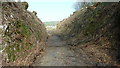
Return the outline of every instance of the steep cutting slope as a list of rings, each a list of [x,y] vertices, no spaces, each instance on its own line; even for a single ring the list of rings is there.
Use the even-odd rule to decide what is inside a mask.
[[[44,49],[47,36],[47,34],[46,29],[44,25],[37,17],[34,13],[27,11],[28,6],[29,6],[27,2],[20,2],[22,3],[16,2],[18,3],[14,2],[3,2],[2,5],[2,23],[3,29],[2,27],[3,35],[2,33],[3,37],[2,51],[3,55],[3,65],[11,65],[18,66],[23,65],[21,66],[25,65],[29,65],[32,64],[32,63],[37,55],[39,55]]]
[[[67,40],[68,45],[75,46],[76,48],[76,50],[80,48],[82,48],[87,54],[88,52],[88,56],[93,59],[93,61],[100,63],[105,63],[110,65],[111,64],[116,64],[116,62],[113,62],[114,60],[119,62],[120,60],[120,27],[120,8],[120,2],[118,3],[106,3],[102,2],[104,3],[98,3],[93,6],[89,6],[88,8],[84,8],[80,10],[73,13],[69,18],[65,19],[58,24],[57,27],[59,33],[62,39]]]

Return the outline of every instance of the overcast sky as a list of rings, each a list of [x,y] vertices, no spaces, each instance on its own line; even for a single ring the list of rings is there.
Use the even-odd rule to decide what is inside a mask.
[[[60,21],[64,19],[65,18],[66,18],[75,11],[73,7],[73,3],[74,4],[76,0],[23,0],[26,1],[29,3],[29,7],[28,10],[31,11],[36,11],[37,13],[37,15],[43,22],[48,21]]]

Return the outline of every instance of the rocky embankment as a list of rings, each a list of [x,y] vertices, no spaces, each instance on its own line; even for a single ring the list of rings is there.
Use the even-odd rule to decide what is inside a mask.
[[[46,44],[45,41],[46,43],[47,34],[46,29],[44,25],[41,21],[41,20],[37,18],[36,13],[33,12],[33,13],[27,10],[28,6],[29,6],[27,2],[20,2],[22,3],[16,2],[2,2],[2,8],[1,8],[2,10],[1,15],[2,13],[2,18],[0,17],[2,19],[2,23],[1,25],[2,27],[2,35],[1,33],[2,37],[2,50],[1,48],[2,54],[2,59],[1,58],[0,60],[2,60],[2,63],[3,65],[18,66],[23,66],[23,65],[27,66],[32,64],[35,59],[36,56],[41,54],[42,50],[43,52]],[[1,21],[0,22],[1,23]]]
[[[96,63],[96,65],[114,65],[119,64],[120,60],[120,27],[120,11],[120,2],[116,3],[107,3],[101,2],[103,3],[97,3],[92,6],[87,7],[79,10],[79,11],[74,12],[70,17],[65,19],[62,21],[57,25],[57,29],[60,35],[60,37],[64,40],[68,40],[66,41],[68,45],[73,46],[73,49],[77,51],[75,52],[79,54],[79,49],[81,49],[87,54],[90,59]]]

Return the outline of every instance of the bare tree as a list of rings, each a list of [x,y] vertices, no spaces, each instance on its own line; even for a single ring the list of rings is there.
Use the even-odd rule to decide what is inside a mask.
[[[76,11],[80,9],[81,7],[81,2],[77,2],[74,4],[74,8]]]
[[[82,8],[92,5],[94,3],[93,0],[87,1],[89,0],[85,1],[87,0],[83,0],[83,2],[78,2],[80,1],[75,2],[74,7],[75,10],[77,11]]]

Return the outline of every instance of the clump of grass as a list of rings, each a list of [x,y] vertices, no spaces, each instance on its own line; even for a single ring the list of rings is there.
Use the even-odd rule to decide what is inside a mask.
[[[11,28],[10,27],[13,25],[9,25],[9,28],[7,30],[8,30],[6,34],[7,37],[9,37],[9,40],[5,40],[9,42],[7,42],[8,44],[8,45],[5,49],[4,51],[7,53],[9,61],[15,61],[15,60],[17,57],[16,53],[17,54],[19,52],[23,51],[23,47],[26,47],[26,45],[29,49],[33,47],[30,46],[33,44],[29,45],[31,44],[27,42],[28,41],[23,39],[29,39],[31,33],[30,32],[29,26],[25,24],[23,24],[23,22],[18,20],[18,22],[17,20],[15,24],[14,22],[14,29],[17,31],[15,31]],[[13,33],[14,34],[16,35],[13,37],[11,37]],[[25,44],[22,42],[26,42]],[[10,23],[13,24],[13,22]],[[12,42],[10,42],[11,39]],[[22,44],[23,45],[20,44],[21,42]],[[9,33],[10,31],[10,35]]]
[[[26,38],[29,38],[30,34],[30,30],[28,25],[24,24],[20,21],[17,21],[17,24],[15,25],[18,30],[17,33],[21,35]]]

